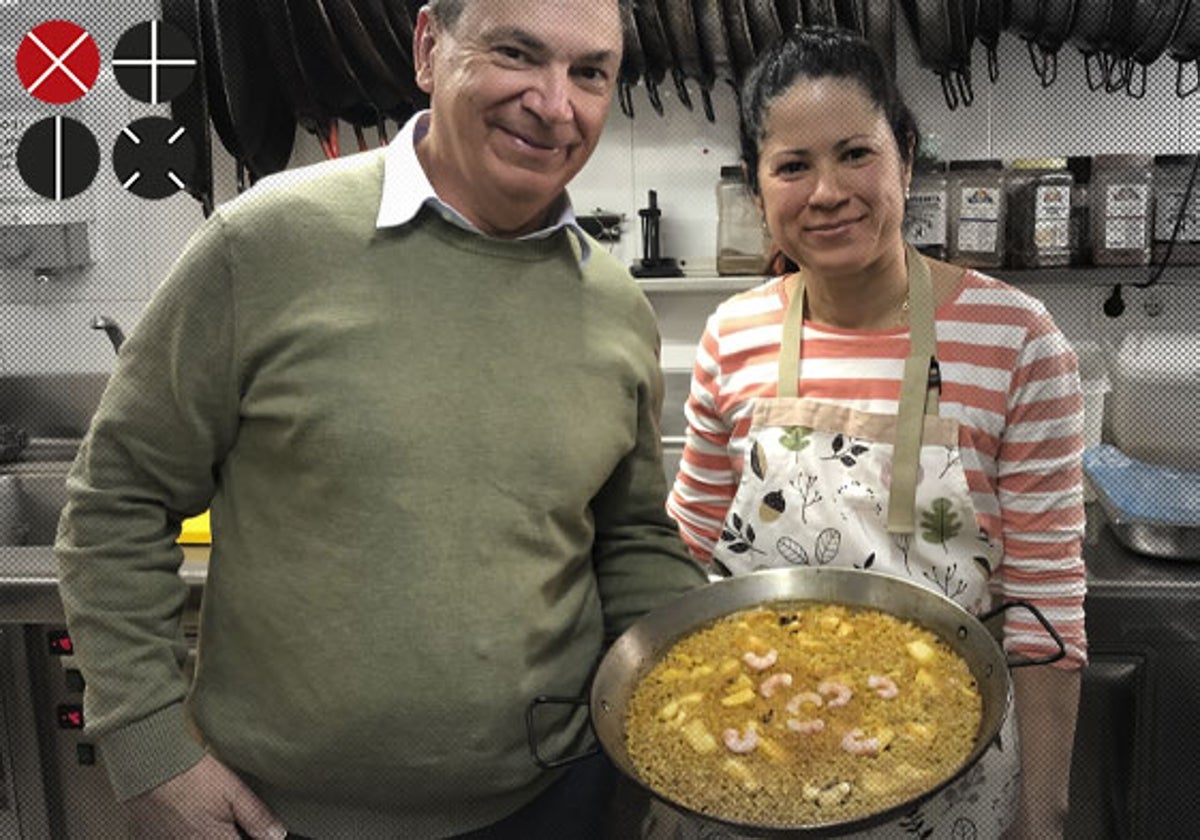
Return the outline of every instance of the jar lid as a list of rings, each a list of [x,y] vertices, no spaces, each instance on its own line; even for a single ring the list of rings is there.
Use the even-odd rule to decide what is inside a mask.
[[[720,168],[720,177],[740,180],[744,180],[743,168],[739,165],[722,165]]]
[[[1155,165],[1164,166],[1191,166],[1195,160],[1197,156],[1188,154],[1164,154],[1154,156],[1154,161]]]
[[[951,171],[980,170],[1003,170],[1003,162],[999,159],[966,159],[964,160],[955,160],[950,162],[949,167]]]
[[[1050,157],[1048,158],[1022,158],[1013,160],[1012,165],[1013,169],[1027,170],[1042,169],[1066,169],[1067,163],[1066,158],[1060,157]]]
[[[1150,166],[1150,162],[1154,159],[1149,155],[1097,155],[1092,157],[1092,166],[1115,167],[1126,169],[1143,166]]]

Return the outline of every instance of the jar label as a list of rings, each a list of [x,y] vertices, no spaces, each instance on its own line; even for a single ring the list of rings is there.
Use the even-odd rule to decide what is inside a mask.
[[[1155,226],[1155,239],[1163,242],[1170,241],[1183,200],[1185,190],[1181,189],[1159,190],[1156,197]],[[1180,241],[1200,241],[1200,190],[1194,190],[1185,215],[1180,225],[1178,237]]]
[[[1111,250],[1140,250],[1147,248],[1147,221],[1146,217],[1138,218],[1109,218],[1105,222],[1105,248]]]
[[[937,246],[946,244],[946,214],[947,194],[942,191],[920,192],[913,191],[906,202],[905,225],[905,237],[913,246]]]
[[[999,217],[999,211],[1002,194],[1000,188],[976,186],[962,188],[959,217],[961,221],[997,221]]]
[[[1066,249],[1069,244],[1070,187],[1061,185],[1038,186],[1036,193],[1034,236],[1034,247],[1039,250]]]
[[[1106,191],[1106,216],[1111,217],[1144,217],[1148,215],[1150,204],[1150,189],[1147,184],[1109,184]]]

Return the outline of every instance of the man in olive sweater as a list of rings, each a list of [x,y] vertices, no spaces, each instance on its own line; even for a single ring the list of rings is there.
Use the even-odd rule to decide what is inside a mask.
[[[171,837],[282,837],[285,830],[320,838],[427,837],[585,837],[601,823],[587,787],[538,768],[527,751],[524,711],[535,695],[582,695],[605,643],[645,612],[704,582],[667,517],[660,459],[658,338],[652,310],[623,267],[577,228],[564,188],[596,146],[617,77],[622,40],[618,0],[437,0],[417,19],[416,79],[433,101],[386,149],[273,176],[214,214],[193,238],[127,342],[72,473],[57,545],[63,600],[86,682],[85,711],[116,789],[141,834]],[[214,538],[203,604],[199,664],[190,694],[182,673],[179,523],[210,506]],[[552,708],[542,718],[539,750],[549,756],[579,753],[591,744],[586,708]]]

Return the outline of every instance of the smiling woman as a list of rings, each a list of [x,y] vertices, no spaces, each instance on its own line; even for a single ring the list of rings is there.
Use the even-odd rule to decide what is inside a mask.
[[[1061,739],[1027,738],[1020,759],[1022,796],[1007,798],[1020,784],[1012,749],[984,775],[990,798],[1007,804],[985,815],[948,799],[933,806],[947,826],[968,820],[979,837],[999,837],[1015,818],[1022,822],[1017,836],[1053,837],[1061,833],[1079,682],[1087,647],[1083,624],[1082,399],[1076,356],[1041,303],[993,278],[921,256],[903,237],[904,202],[919,132],[892,79],[868,41],[847,31],[815,27],[795,30],[762,53],[740,89],[741,144],[751,189],[777,247],[797,268],[720,304],[701,337],[687,409],[687,438],[669,507],[696,557],[731,575],[796,564],[868,569],[913,579],[980,613],[995,592],[1033,602],[1054,615],[1070,654],[1059,666],[1030,669],[1016,678],[1017,720],[1024,733],[1044,722],[1063,732]],[[1024,620],[1007,620],[1006,645],[1031,657],[1046,652],[1048,635]],[[1056,779],[1053,791],[1027,780]]]
[[[509,235],[525,233],[541,227],[554,202],[586,162],[599,139],[618,80],[623,42],[622,22],[617,1],[557,0],[537,4],[537,14],[529,14],[529,4],[518,0],[491,0],[484,2],[439,2],[421,11],[416,22],[416,75],[418,84],[434,101],[428,132],[416,150],[438,194],[486,233]]]

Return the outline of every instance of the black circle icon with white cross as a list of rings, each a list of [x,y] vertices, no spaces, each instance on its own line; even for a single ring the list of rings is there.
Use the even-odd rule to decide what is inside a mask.
[[[123,187],[138,196],[150,199],[165,198],[187,187],[194,174],[196,159],[195,144],[184,128],[170,119],[162,117],[146,117],[130,123],[119,134],[113,149],[113,164],[114,170]]]
[[[197,61],[194,46],[186,34],[169,23],[157,20],[136,24],[123,34],[116,45],[112,63],[115,76],[122,89],[131,96],[141,101],[156,104],[168,102],[183,92],[191,83],[197,71]]]

